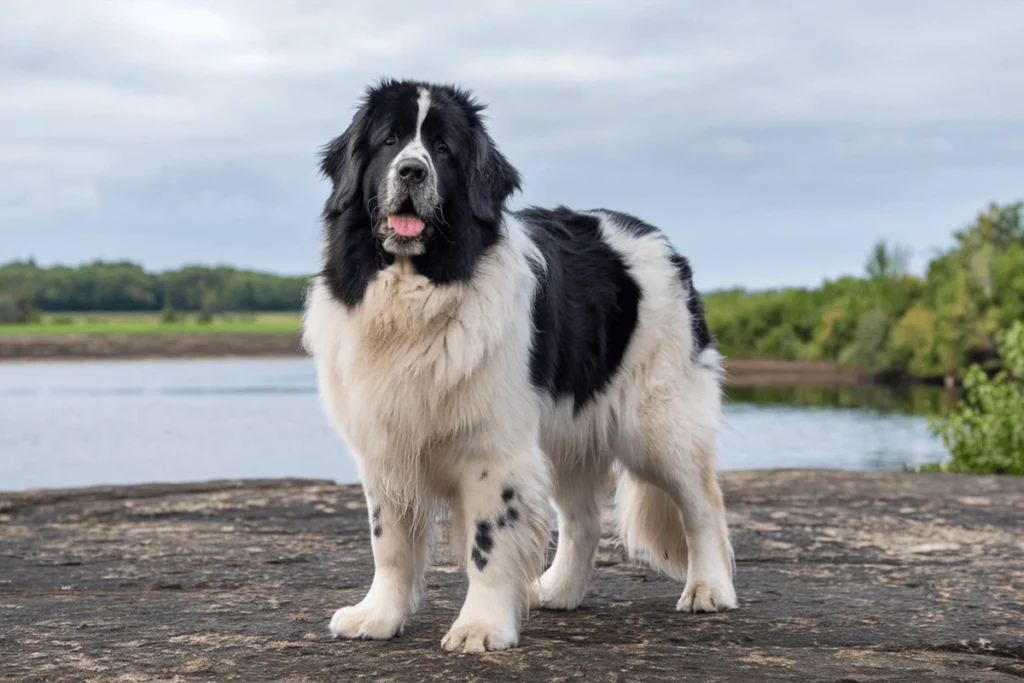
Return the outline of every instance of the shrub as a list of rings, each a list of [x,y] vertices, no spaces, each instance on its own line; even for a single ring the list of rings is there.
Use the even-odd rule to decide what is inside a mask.
[[[176,322],[178,319],[178,315],[173,306],[167,305],[162,309],[160,319],[163,324],[170,324]]]
[[[14,324],[23,322],[20,309],[16,300],[11,297],[0,297],[0,324]]]
[[[1024,475],[1024,322],[1018,321],[996,336],[1003,369],[990,378],[978,364],[973,364],[964,377],[964,395],[956,412],[945,419],[932,419],[931,426],[933,433],[940,435],[952,456],[951,461],[944,465],[944,469],[951,472]]]
[[[756,344],[756,352],[759,357],[777,358],[784,360],[798,360],[803,352],[803,347],[797,334],[792,328],[786,325],[781,325],[773,329]]]
[[[39,322],[40,318],[39,314],[35,307],[29,299],[25,297],[5,296],[0,296],[0,324],[26,324]]]
[[[199,315],[197,317],[197,322],[204,325],[212,323],[215,315],[220,310],[218,297],[214,291],[204,291],[202,298]]]

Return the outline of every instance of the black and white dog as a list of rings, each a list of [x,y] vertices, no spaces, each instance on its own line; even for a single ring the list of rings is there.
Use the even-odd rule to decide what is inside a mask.
[[[367,499],[375,573],[363,601],[335,612],[329,627],[337,637],[388,639],[401,632],[421,601],[435,508],[450,504],[453,544],[468,573],[468,592],[460,614],[441,643],[446,650],[472,652],[510,648],[518,643],[521,621],[530,606],[572,610],[582,602],[601,533],[599,507],[614,486],[620,534],[629,552],[685,584],[675,609],[690,613],[735,608],[733,553],[716,473],[715,448],[721,413],[721,360],[712,343],[688,264],[658,229],[636,218],[609,210],[531,209],[511,213],[505,202],[521,185],[520,175],[500,152],[482,123],[482,108],[468,92],[448,85],[388,80],[370,88],[347,129],[324,152],[321,171],[334,182],[324,213],[326,239],[322,267],[309,289],[304,316],[304,344],[315,360],[322,403],[358,461]],[[551,566],[544,571],[550,526],[548,500],[553,498],[558,514],[558,544]]]

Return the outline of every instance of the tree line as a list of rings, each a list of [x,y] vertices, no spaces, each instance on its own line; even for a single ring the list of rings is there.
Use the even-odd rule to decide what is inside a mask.
[[[935,255],[921,276],[909,274],[906,250],[880,241],[868,257],[863,276],[826,281],[819,287],[750,292],[739,289],[709,293],[706,298],[709,325],[726,357],[830,361],[880,375],[909,375],[927,378],[958,375],[974,362],[998,366],[997,333],[1024,319],[1024,201],[1006,205],[993,204],[979,213],[971,224],[953,234],[953,245]]]
[[[932,258],[922,276],[909,273],[906,250],[883,242],[876,245],[866,262],[864,274],[826,281],[819,287],[753,291],[735,289],[706,293],[705,302],[710,327],[726,357],[830,361],[872,373],[934,377],[960,373],[975,361],[985,362],[997,358],[996,332],[1024,318],[1024,202],[1006,205],[993,204],[979,213],[971,224],[954,233],[952,245]],[[193,266],[154,274],[131,262],[96,262],[76,267],[41,267],[30,261],[10,263],[0,268],[0,321],[24,318],[27,312],[144,311],[252,312],[300,310],[308,277],[286,277],[226,267]]]
[[[148,272],[139,265],[128,262],[95,262],[75,267],[41,267],[32,261],[9,263],[0,267],[0,310],[34,310],[44,312],[138,312],[172,310],[210,313],[225,312],[256,312],[299,311],[308,281],[307,277],[289,277],[225,267],[191,266],[159,273]]]

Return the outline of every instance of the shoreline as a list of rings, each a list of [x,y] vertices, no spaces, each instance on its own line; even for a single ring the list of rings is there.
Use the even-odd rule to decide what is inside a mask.
[[[299,334],[260,333],[204,333],[199,334],[119,335],[69,335],[42,337],[32,336],[0,336],[0,364],[44,362],[180,360],[210,360],[306,357]],[[782,387],[789,386],[834,387],[879,385],[877,378],[826,362],[726,358],[726,384],[732,386]]]
[[[187,359],[191,360],[236,357],[252,358],[261,357],[300,357],[305,355],[301,345],[301,336],[297,333],[259,333],[206,332],[199,334],[69,334],[57,336],[0,336],[0,363],[24,361],[46,361]]]

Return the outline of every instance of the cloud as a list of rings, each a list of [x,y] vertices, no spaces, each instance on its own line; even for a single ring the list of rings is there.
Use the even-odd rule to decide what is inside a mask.
[[[944,151],[953,149],[954,145],[950,140],[942,137],[928,137],[923,142],[924,147],[931,150]]]
[[[781,4],[749,0],[550,3],[537,0],[449,1],[433,5],[395,0],[384,6],[356,2],[244,0],[93,0],[9,0],[0,29],[0,227],[15,253],[61,258],[95,249],[68,218],[96,220],[91,237],[105,236],[104,249],[135,249],[123,255],[166,265],[175,233],[137,199],[142,195],[202,227],[192,238],[193,259],[204,256],[203,235],[218,230],[258,242],[245,253],[267,267],[302,269],[301,263],[278,263],[282,249],[256,247],[282,231],[301,242],[303,254],[314,251],[320,184],[314,165],[317,148],[346,125],[365,84],[385,75],[462,82],[488,102],[492,129],[503,148],[528,175],[527,200],[617,201],[665,218],[680,210],[680,186],[738,207],[727,230],[750,230],[764,201],[813,204],[822,193],[842,206],[842,189],[884,176],[879,193],[927,182],[927,173],[957,174],[956,168],[1001,169],[1007,188],[1021,176],[1007,171],[1012,141],[1024,138],[1024,84],[1016,66],[1024,62],[1024,4],[1010,0],[970,4],[959,1],[802,0]],[[150,241],[126,242],[117,224],[135,224]],[[193,186],[161,187],[171,178],[203,178],[202,191]],[[962,166],[936,168],[936,157]],[[961,204],[992,199],[973,195]]]
[[[749,141],[734,137],[720,137],[717,142],[718,148],[721,153],[726,156],[737,157],[748,157],[753,155],[755,151],[754,147]]]

